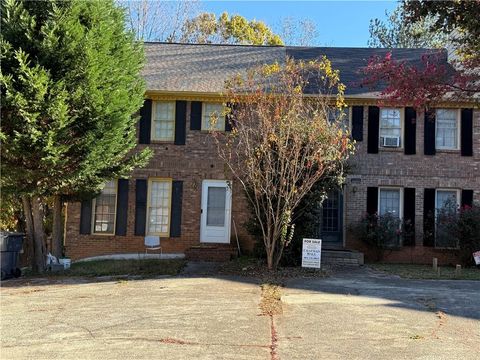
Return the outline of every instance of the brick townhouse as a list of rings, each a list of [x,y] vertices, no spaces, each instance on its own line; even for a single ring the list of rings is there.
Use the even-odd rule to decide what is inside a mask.
[[[433,226],[424,215],[434,213],[450,199],[460,205],[468,205],[480,200],[480,114],[478,104],[453,102],[443,104],[425,114],[412,108],[378,108],[378,93],[360,86],[361,77],[359,71],[372,55],[383,55],[387,50],[368,48],[319,48],[145,43],[147,61],[143,74],[148,85],[138,130],[139,148],[150,147],[155,153],[147,168],[135,170],[129,179],[111,180],[97,198],[79,203],[69,203],[67,209],[65,246],[67,255],[74,259],[121,254],[134,256],[145,252],[145,239],[159,238],[163,256],[186,256],[219,259],[228,255],[239,246],[244,253],[252,251],[254,244],[244,225],[249,216],[248,207],[240,185],[225,177],[224,165],[217,156],[216,145],[208,132],[210,113],[222,113],[222,92],[225,79],[260,64],[285,61],[287,57],[306,60],[327,56],[340,72],[342,81],[347,85],[346,97],[350,131],[356,142],[356,151],[350,162],[351,171],[342,190],[332,192],[319,210],[316,236],[322,238],[326,249],[357,250],[369,255],[371,251],[348,229],[366,213],[392,214],[413,224],[414,234],[385,253],[385,261],[423,263],[430,262],[433,256],[445,263],[454,261],[455,252],[446,244],[435,239]],[[393,58],[412,62],[419,61],[425,49],[395,49]],[[222,119],[216,123],[217,131],[230,131],[229,122]]]

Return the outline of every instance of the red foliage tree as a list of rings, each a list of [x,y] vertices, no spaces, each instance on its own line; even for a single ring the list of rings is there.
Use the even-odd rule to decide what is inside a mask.
[[[470,101],[477,100],[480,93],[480,56],[462,60],[455,60],[449,63],[446,60],[446,52],[437,52],[425,53],[421,58],[421,64],[404,61],[399,61],[394,59],[391,52],[386,53],[385,57],[375,56],[369,59],[367,66],[363,68],[364,78],[362,85],[374,88],[382,87],[380,103],[384,105],[397,106],[412,105],[418,108],[427,108],[439,102],[449,100],[457,100]]]

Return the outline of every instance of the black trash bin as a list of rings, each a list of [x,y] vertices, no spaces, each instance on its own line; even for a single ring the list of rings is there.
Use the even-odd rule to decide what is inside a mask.
[[[20,233],[4,232],[0,232],[1,272],[1,279],[3,280],[6,278],[14,276],[14,277],[18,277],[21,275],[21,271],[18,266],[18,262],[19,254],[22,249],[23,244],[24,234]]]

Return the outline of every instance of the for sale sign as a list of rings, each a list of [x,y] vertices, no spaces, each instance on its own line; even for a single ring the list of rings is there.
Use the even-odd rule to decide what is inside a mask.
[[[480,265],[480,251],[476,251],[478,252],[474,252],[473,255],[475,262],[476,265]]]
[[[307,239],[303,238],[302,259],[302,267],[309,268],[321,268],[321,251],[322,239]]]

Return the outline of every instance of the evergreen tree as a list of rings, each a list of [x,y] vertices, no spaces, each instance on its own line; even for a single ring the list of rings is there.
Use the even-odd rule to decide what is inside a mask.
[[[53,234],[55,254],[60,255],[62,197],[76,198],[99,191],[104,183],[110,179],[128,175],[134,167],[145,165],[150,155],[149,149],[139,152],[132,151],[136,144],[136,113],[142,105],[145,88],[140,74],[144,61],[142,44],[135,42],[133,34],[125,30],[125,12],[111,1],[83,1],[79,0],[40,2],[7,0],[2,3],[1,80],[2,121],[0,134],[2,142],[1,166],[2,174],[1,183],[3,192],[21,195],[27,223],[27,233],[34,243],[36,268],[42,271],[44,260],[44,235],[41,212],[48,197],[53,198],[54,210]]]

